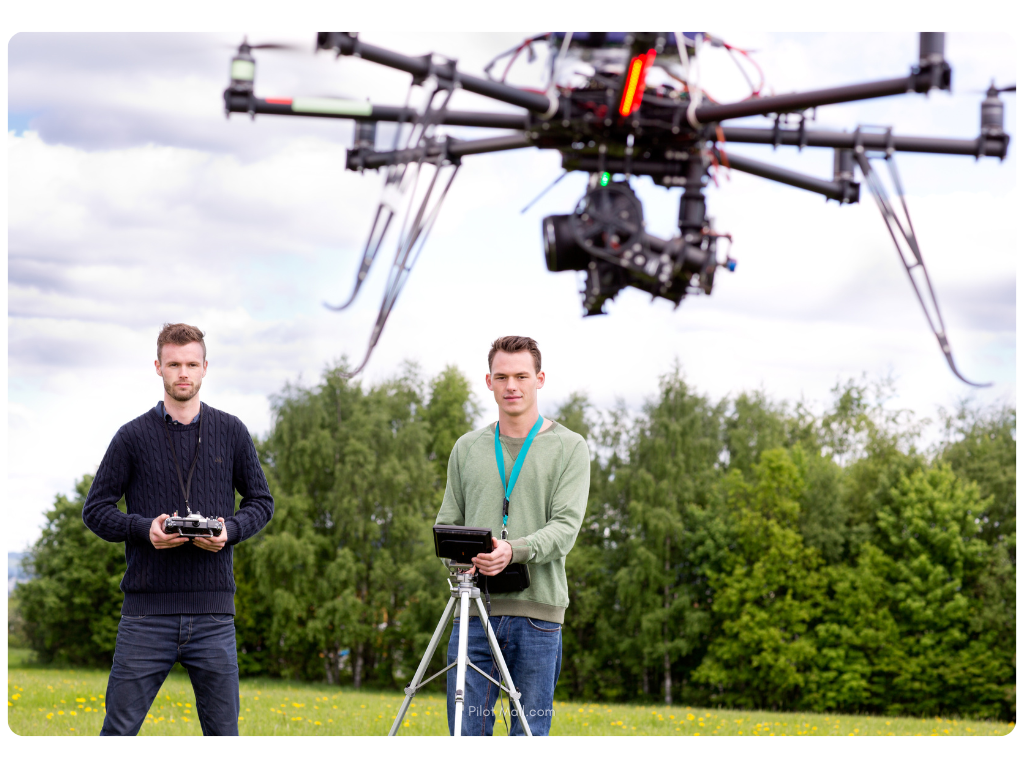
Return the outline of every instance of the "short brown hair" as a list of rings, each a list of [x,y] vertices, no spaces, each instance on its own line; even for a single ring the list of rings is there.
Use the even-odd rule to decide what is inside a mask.
[[[194,326],[182,323],[165,323],[157,339],[157,360],[161,359],[162,348],[165,344],[184,345],[195,342],[200,343],[203,349],[203,359],[206,359],[206,347],[204,339],[204,334],[201,330]]]
[[[542,367],[540,350],[535,340],[529,337],[515,336],[504,336],[495,340],[492,344],[488,356],[488,369],[492,370],[493,360],[497,352],[516,353],[527,349],[533,357],[536,373],[540,373]]]

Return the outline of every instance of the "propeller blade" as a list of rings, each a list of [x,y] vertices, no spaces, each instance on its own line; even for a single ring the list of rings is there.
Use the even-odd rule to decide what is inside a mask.
[[[976,94],[989,94],[994,93],[1015,92],[1016,88],[1015,84],[1000,88],[996,88],[993,82],[988,89],[972,89],[966,92]]]
[[[280,50],[301,51],[306,50],[306,47],[299,46],[294,44],[276,43],[267,43],[248,46],[252,49],[267,49]]]

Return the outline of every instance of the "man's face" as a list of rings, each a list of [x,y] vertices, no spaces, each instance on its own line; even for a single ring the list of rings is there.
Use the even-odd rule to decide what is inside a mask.
[[[536,373],[533,357],[527,349],[514,353],[499,351],[495,354],[490,372],[486,377],[487,386],[494,394],[495,400],[502,412],[510,416],[517,416],[530,411],[537,404],[537,390],[543,387],[545,376],[544,372]]]
[[[164,344],[161,351],[160,359],[155,361],[156,372],[163,378],[165,391],[176,401],[186,402],[192,399],[199,391],[202,379],[206,374],[207,362],[204,358],[202,345],[197,341],[184,345]]]

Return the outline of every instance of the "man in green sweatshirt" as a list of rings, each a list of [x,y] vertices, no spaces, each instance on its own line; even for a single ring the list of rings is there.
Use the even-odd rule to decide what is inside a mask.
[[[498,406],[498,422],[460,437],[450,455],[446,492],[435,523],[492,528],[494,551],[475,557],[472,572],[494,577],[512,563],[527,564],[531,586],[519,592],[490,595],[490,620],[515,685],[522,694],[521,703],[532,735],[548,735],[553,711],[553,695],[561,664],[561,626],[569,601],[564,559],[573,546],[584,517],[589,492],[590,456],[584,438],[538,413],[537,392],[546,382],[536,341],[527,337],[508,336],[497,339],[489,350],[486,382]],[[492,735],[498,687],[470,668],[467,672],[462,727],[462,735]],[[470,661],[500,680],[483,628],[472,605],[468,649]],[[448,671],[448,715],[450,731],[454,730],[456,669]],[[448,647],[448,664],[457,659],[459,618]],[[511,735],[524,735],[513,707]],[[516,461],[523,450],[525,454],[516,475]]]

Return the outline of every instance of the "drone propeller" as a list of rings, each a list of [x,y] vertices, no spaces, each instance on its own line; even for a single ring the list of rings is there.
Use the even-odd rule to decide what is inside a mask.
[[[1015,84],[1000,88],[997,88],[993,80],[987,89],[973,89],[967,92],[978,94],[985,94],[989,96],[994,96],[1000,93],[1011,92],[1015,93],[1016,89]]]
[[[254,44],[249,43],[246,36],[237,48],[241,52],[245,52],[253,50],[276,50],[299,51],[308,51],[308,47],[290,43],[282,43],[274,42]],[[235,45],[226,45],[227,48],[235,49]]]

